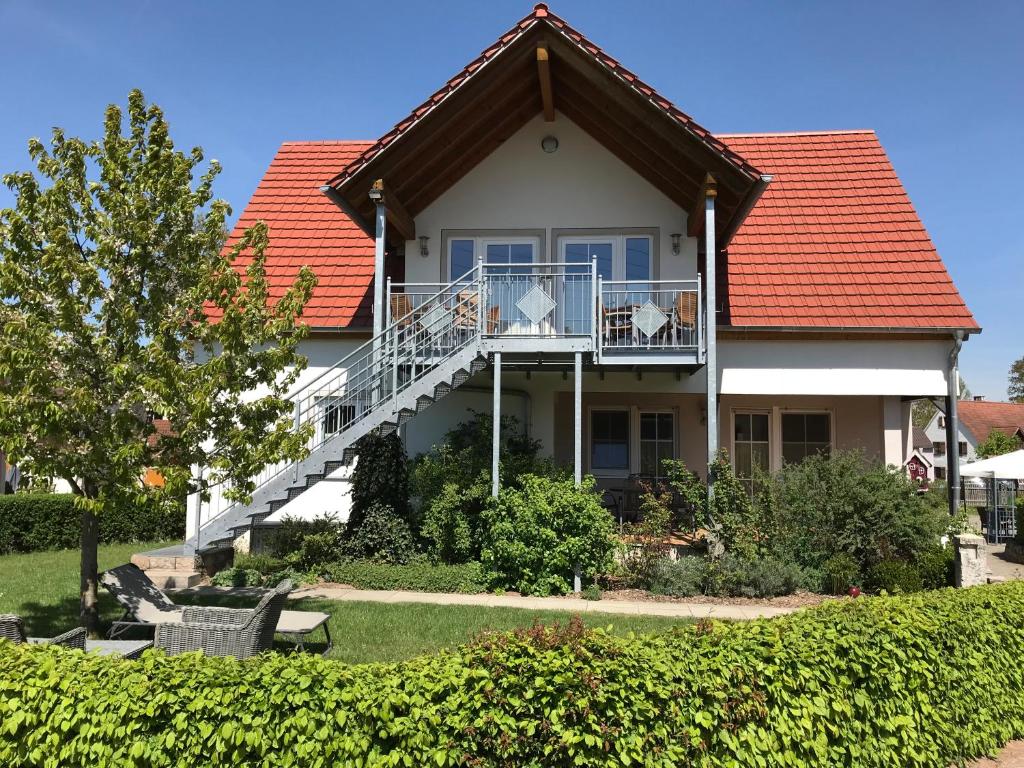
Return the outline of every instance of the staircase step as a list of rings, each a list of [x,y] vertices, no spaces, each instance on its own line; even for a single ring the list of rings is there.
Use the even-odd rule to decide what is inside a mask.
[[[404,408],[398,411],[398,425],[401,426],[408,422],[416,415],[416,411],[406,408]]]
[[[324,467],[324,476],[332,474],[347,464],[343,461],[337,460],[326,461]]]
[[[428,395],[422,395],[416,399],[416,412],[418,413],[430,407],[434,402],[434,398]]]
[[[464,369],[458,369],[453,375],[451,380],[452,388],[458,387],[465,383],[472,375]]]
[[[288,489],[287,494],[288,501],[294,500],[296,498],[301,495],[307,490],[307,486],[294,486]]]
[[[441,399],[451,393],[452,389],[451,385],[448,383],[441,383],[434,387],[434,400],[436,401]]]
[[[306,488],[311,487],[321,481],[325,478],[325,474],[319,473],[312,474],[307,474],[305,478],[306,480]]]
[[[157,589],[163,590],[170,589],[183,589],[195,586],[204,580],[205,576],[200,571],[194,570],[189,571],[156,569],[148,569],[144,572],[154,583]]]
[[[151,555],[144,553],[138,553],[131,556],[130,562],[145,571],[151,570],[189,572],[196,569],[202,562],[196,556],[186,555],[169,556]]]
[[[483,370],[487,367],[487,362],[480,358],[476,358],[470,365],[470,371],[471,375],[475,375]]]
[[[383,423],[376,428],[376,433],[381,436],[386,436],[391,434],[396,431],[397,427],[396,423],[388,421]]]
[[[342,462],[344,466],[351,466],[352,462],[357,456],[357,451],[351,447],[344,448]]]
[[[268,504],[270,513],[276,512],[288,503],[289,499],[273,499]]]

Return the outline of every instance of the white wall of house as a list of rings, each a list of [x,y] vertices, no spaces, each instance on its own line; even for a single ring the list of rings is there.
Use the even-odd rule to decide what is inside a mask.
[[[545,123],[539,114],[414,218],[417,236],[429,236],[429,256],[421,257],[418,242],[406,242],[406,282],[436,282],[443,279],[443,230],[545,230],[545,245],[537,260],[559,261],[557,246],[552,240],[553,229],[592,229],[656,228],[658,232],[656,276],[662,280],[695,279],[697,239],[683,237],[679,256],[671,254],[671,233],[685,233],[687,213],[559,112],[554,123]],[[550,134],[558,138],[558,151],[548,154],[541,149],[541,139]]]
[[[964,456],[959,456],[959,445],[952,447],[946,445],[945,414],[936,411],[924,429],[925,433],[932,442],[933,452],[927,456],[933,463],[932,474],[938,479],[945,479],[949,463],[950,454],[961,463],[972,462],[978,460],[977,449],[977,442],[972,433],[961,426],[959,431],[958,442],[965,442],[966,452]]]

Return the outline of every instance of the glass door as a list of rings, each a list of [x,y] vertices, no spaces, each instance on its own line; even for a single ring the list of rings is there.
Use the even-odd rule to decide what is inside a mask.
[[[560,261],[568,265],[564,268],[566,274],[561,287],[563,309],[559,323],[564,333],[585,335],[590,333],[593,311],[591,300],[593,288],[590,275],[589,265],[596,260],[597,274],[606,279],[612,279],[615,244],[612,239],[562,238],[560,242]]]
[[[538,244],[536,239],[501,238],[497,239],[482,239],[480,243],[486,268],[488,294],[486,323],[488,333],[523,335],[537,335],[543,332],[544,325],[550,324],[550,316],[541,313],[545,305],[541,297],[531,294],[532,289],[539,287],[535,266]]]

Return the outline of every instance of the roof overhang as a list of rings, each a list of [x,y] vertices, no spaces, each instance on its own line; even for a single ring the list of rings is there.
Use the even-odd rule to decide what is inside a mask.
[[[415,217],[537,114],[553,117],[554,109],[572,121],[687,212],[697,209],[707,173],[717,182],[716,225],[720,242],[723,246],[761,194],[768,179],[750,164],[545,7],[541,5],[328,183],[324,190],[358,221],[373,222],[375,208],[368,194],[375,181],[382,179],[389,200],[397,200],[406,216]]]

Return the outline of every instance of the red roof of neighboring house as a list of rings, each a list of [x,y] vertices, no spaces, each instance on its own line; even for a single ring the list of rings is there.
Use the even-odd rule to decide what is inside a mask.
[[[287,142],[282,144],[233,230],[227,248],[237,242],[245,229],[262,218],[268,225],[267,271],[273,298],[281,297],[295,279],[301,266],[309,266],[319,279],[311,301],[307,304],[302,320],[312,327],[367,327],[372,325],[370,289],[374,271],[374,242],[319,189],[356,158],[372,143],[367,141],[326,141],[322,142]],[[243,254],[237,262],[242,269],[248,261]]]
[[[726,261],[728,322],[734,326],[840,328],[979,328],[953,283],[873,130],[719,136],[773,179],[732,240]]]
[[[1012,436],[1024,428],[1024,404],[990,401],[967,400],[958,402],[958,415],[961,427],[968,429],[978,442],[985,441],[993,430]]]

